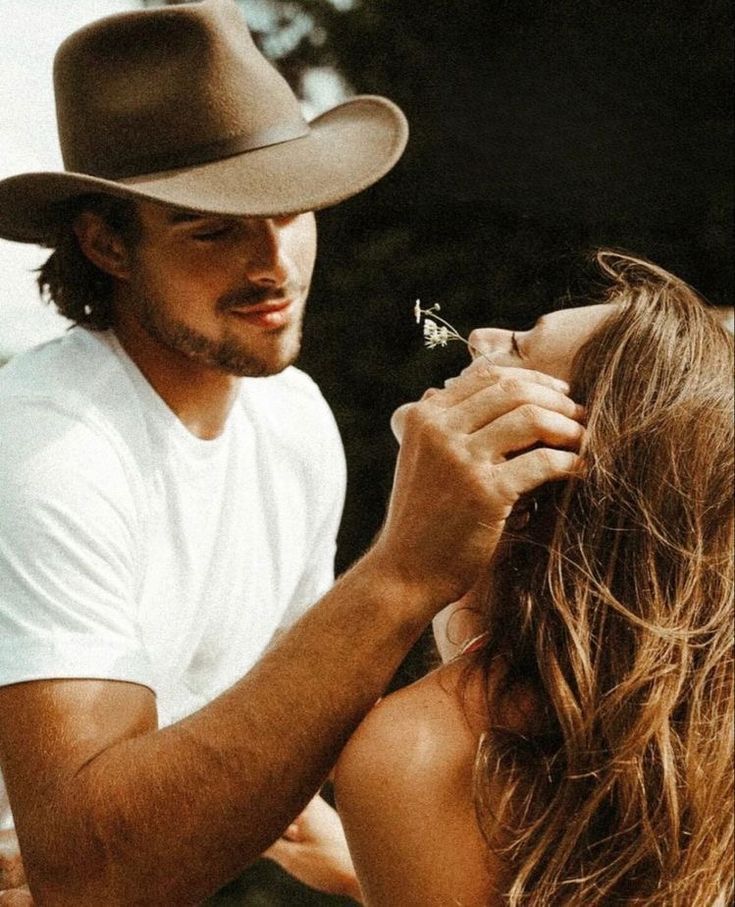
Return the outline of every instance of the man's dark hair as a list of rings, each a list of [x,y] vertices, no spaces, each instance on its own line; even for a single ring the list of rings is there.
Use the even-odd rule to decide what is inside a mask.
[[[39,270],[38,285],[43,299],[54,303],[60,314],[74,322],[94,330],[105,330],[114,324],[114,316],[112,302],[114,278],[93,264],[82,251],[73,228],[74,221],[84,210],[99,214],[107,224],[130,248],[134,247],[140,237],[140,224],[134,200],[96,194],[82,196],[65,205],[54,236],[49,239],[48,246],[55,249]]]

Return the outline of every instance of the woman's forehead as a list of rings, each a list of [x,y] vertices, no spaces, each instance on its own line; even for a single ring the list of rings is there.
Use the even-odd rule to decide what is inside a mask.
[[[607,318],[619,309],[620,303],[600,303],[596,304],[562,309],[551,312],[541,317],[536,325],[540,332],[550,328],[567,328],[572,329],[576,326],[582,329],[594,330]]]

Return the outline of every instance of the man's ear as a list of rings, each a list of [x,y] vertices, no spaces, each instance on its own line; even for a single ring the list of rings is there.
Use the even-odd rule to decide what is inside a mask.
[[[99,214],[91,211],[82,211],[73,222],[73,229],[83,253],[98,268],[116,278],[126,280],[130,275],[129,251],[123,240],[107,223]]]

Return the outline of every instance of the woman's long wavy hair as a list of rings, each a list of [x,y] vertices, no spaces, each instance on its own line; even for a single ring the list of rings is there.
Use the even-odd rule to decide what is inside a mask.
[[[509,702],[530,685],[541,708],[533,730],[522,735],[496,725],[484,736],[475,766],[475,793],[478,815],[490,845],[510,867],[511,880],[504,899],[511,905],[586,907],[611,904],[704,907],[733,902],[733,339],[688,285],[647,261],[605,250],[596,256],[607,285],[602,300],[621,304],[575,357],[571,396],[586,404],[588,417],[584,477],[544,489],[536,496],[538,509],[525,530],[508,539],[496,562],[487,616],[490,644],[479,656],[487,671],[498,654],[510,665],[501,687]]]

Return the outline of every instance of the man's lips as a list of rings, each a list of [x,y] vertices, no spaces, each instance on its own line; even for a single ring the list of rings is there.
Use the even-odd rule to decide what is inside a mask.
[[[259,303],[228,307],[226,314],[233,315],[254,325],[265,327],[279,327],[284,325],[289,321],[293,299],[275,300]]]

